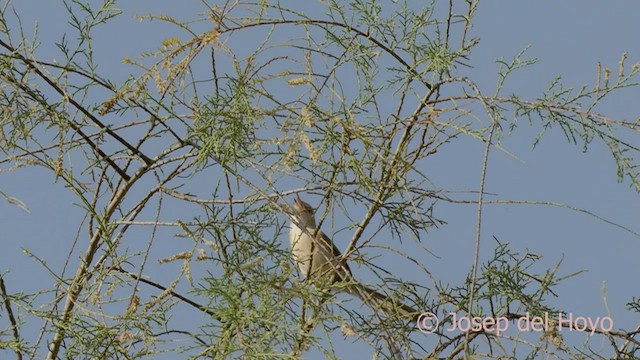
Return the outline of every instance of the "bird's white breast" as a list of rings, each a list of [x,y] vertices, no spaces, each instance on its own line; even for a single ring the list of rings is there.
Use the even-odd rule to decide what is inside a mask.
[[[291,222],[291,227],[289,235],[289,239],[294,259],[304,276],[307,276],[309,269],[313,247],[313,242],[308,234],[307,234],[299,227],[295,224]],[[307,232],[312,233],[313,230],[307,228]]]

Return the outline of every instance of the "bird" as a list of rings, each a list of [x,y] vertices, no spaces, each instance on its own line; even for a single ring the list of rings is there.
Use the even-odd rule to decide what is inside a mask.
[[[331,239],[321,230],[316,227],[314,207],[303,201],[297,193],[292,207],[289,239],[293,257],[303,275],[308,280],[317,288],[324,289],[328,288],[337,289],[359,298],[368,306],[373,309],[380,309],[392,316],[398,316],[403,319],[415,321],[419,314],[414,308],[391,299],[385,295],[358,282],[354,277],[347,263],[342,260],[342,255]]]

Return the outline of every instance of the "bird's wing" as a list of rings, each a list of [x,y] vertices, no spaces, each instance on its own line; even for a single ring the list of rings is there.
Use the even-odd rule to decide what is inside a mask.
[[[335,260],[340,260],[342,256],[340,251],[333,242],[324,232],[320,231],[320,234],[324,243],[331,252]],[[341,261],[341,263],[336,262],[333,264],[336,268],[340,268],[344,271],[340,271],[340,269],[337,269],[338,272],[341,273],[346,270],[347,277],[351,278],[352,274],[350,269],[346,261]],[[345,280],[344,275],[342,280]]]

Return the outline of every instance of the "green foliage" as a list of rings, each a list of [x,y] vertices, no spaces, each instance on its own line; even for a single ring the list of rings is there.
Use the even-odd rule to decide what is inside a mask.
[[[521,342],[515,337],[476,333],[451,337],[442,329],[450,319],[443,322],[430,340],[418,336],[415,324],[388,317],[375,309],[361,309],[355,301],[300,281],[286,244],[287,196],[303,192],[319,195],[319,223],[340,241],[345,258],[379,283],[379,291],[436,315],[452,310],[474,315],[504,316],[512,320],[524,313],[561,313],[548,303],[559,283],[576,274],[559,276],[560,263],[541,271],[542,256],[518,253],[499,241],[492,256],[475,262],[466,278],[450,284],[434,278],[422,263],[430,254],[421,241],[436,227],[447,226],[447,219],[435,215],[441,203],[475,203],[481,213],[483,200],[464,200],[434,186],[425,171],[432,156],[456,150],[461,141],[476,141],[485,146],[484,171],[489,151],[507,151],[501,142],[525,121],[538,132],[531,145],[535,148],[551,130],[559,129],[569,142],[587,150],[594,141],[607,145],[616,164],[618,176],[640,190],[636,145],[625,138],[637,135],[637,122],[613,119],[596,111],[600,103],[623,89],[637,87],[638,65],[626,70],[624,54],[615,81],[607,68],[595,88],[570,88],[558,76],[538,99],[523,99],[519,94],[503,95],[514,73],[525,71],[538,60],[525,58],[525,50],[510,60],[499,59],[498,81],[490,96],[462,71],[480,39],[468,37],[478,2],[431,2],[412,9],[409,2],[343,1],[314,2],[311,9],[274,1],[213,3],[189,20],[156,13],[137,17],[145,26],[161,24],[168,36],[156,43],[134,44],[141,50],[122,60],[130,71],[122,82],[100,63],[96,31],[106,31],[131,14],[114,2],[64,2],[70,28],[59,37],[56,57],[40,53],[36,30],[33,41],[26,38],[18,14],[11,13],[9,0],[0,15],[0,138],[1,164],[11,170],[31,166],[44,167],[75,196],[84,211],[75,240],[61,245],[69,248],[69,260],[62,269],[51,268],[46,255],[24,250],[52,279],[51,289],[27,295],[2,287],[3,312],[16,314],[0,332],[0,346],[26,357],[49,353],[50,358],[148,358],[163,354],[188,358],[299,358],[311,353],[339,359],[340,330],[348,343],[369,346],[376,356],[390,358],[430,358],[548,356],[567,350],[558,334],[545,333],[539,341]],[[0,197],[26,210],[26,204],[0,190]],[[40,334],[23,332],[28,322],[39,321]],[[637,333],[609,333],[611,339],[632,339]],[[620,356],[637,352],[637,345],[624,345]],[[401,278],[398,268],[420,275],[412,279]],[[632,299],[628,308],[638,312],[638,300]]]

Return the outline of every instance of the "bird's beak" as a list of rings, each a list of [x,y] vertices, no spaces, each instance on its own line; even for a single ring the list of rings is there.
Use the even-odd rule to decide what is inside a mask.
[[[303,207],[302,203],[302,199],[300,198],[299,194],[296,194],[296,196],[294,200],[295,206],[298,209],[302,209]]]

